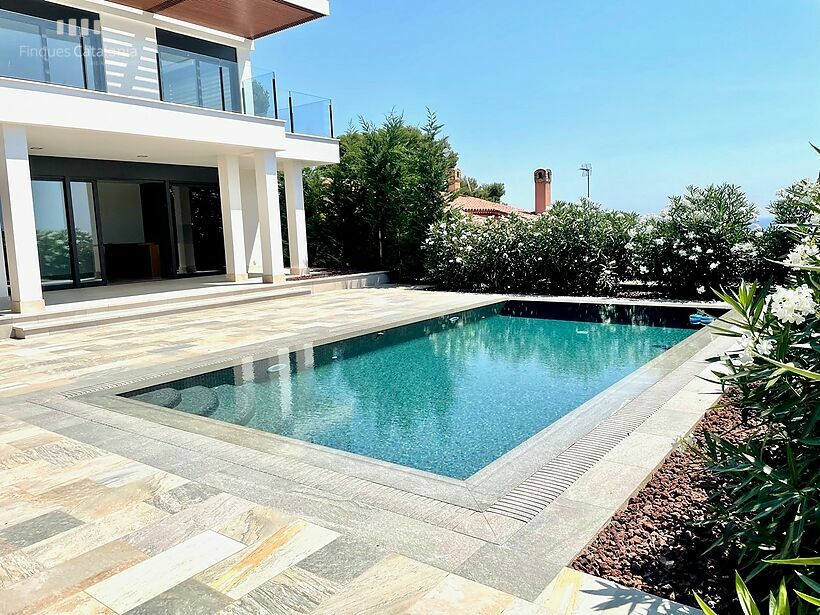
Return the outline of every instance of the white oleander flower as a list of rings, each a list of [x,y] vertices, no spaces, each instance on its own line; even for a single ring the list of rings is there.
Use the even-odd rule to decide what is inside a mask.
[[[797,268],[806,266],[812,264],[812,261],[816,261],[820,255],[820,251],[816,245],[808,243],[798,244],[787,256],[786,263],[788,266]]]
[[[688,257],[690,261],[696,261],[698,257],[697,256],[696,254],[693,254]]]
[[[808,285],[804,284],[794,289],[778,286],[769,298],[769,308],[772,314],[782,323],[790,323],[799,325],[805,322],[807,315],[813,313],[817,307],[811,290]]]
[[[701,246],[697,245],[693,247],[693,251],[701,254],[702,250]]]
[[[754,347],[755,351],[762,356],[769,356],[773,353],[775,345],[774,340],[768,339],[762,339],[758,340]]]
[[[648,274],[649,270],[647,266],[641,265],[643,266],[640,266],[639,270],[642,275],[644,275]]]
[[[706,293],[706,289],[705,286],[701,286],[697,288],[696,291],[699,295],[702,295]]]
[[[711,248],[710,248],[706,250],[706,254],[708,254],[710,255],[714,253],[714,250]]]
[[[753,353],[764,357],[769,356],[773,353],[775,345],[775,341],[771,339],[764,339],[754,338],[747,333],[741,336],[741,344],[743,347],[744,351],[741,356],[746,355],[751,359],[753,359]],[[749,363],[753,361],[751,360],[746,362]]]
[[[672,272],[672,268],[670,267],[664,267],[663,269],[663,273],[665,274],[669,274]]]
[[[714,270],[719,267],[719,263],[715,262],[712,262],[710,265],[710,270]]]
[[[625,245],[625,247],[626,249],[632,251],[635,247],[634,243],[630,242]]]
[[[665,243],[665,239],[661,237],[659,238],[654,239],[654,243],[659,246],[664,244]]]

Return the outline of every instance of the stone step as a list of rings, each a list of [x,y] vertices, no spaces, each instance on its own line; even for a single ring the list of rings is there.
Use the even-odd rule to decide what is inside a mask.
[[[174,290],[166,290],[159,292],[152,292],[148,289],[143,292],[117,297],[112,297],[49,305],[46,311],[28,314],[0,314],[0,322],[8,318],[12,320],[14,325],[29,322],[41,321],[47,318],[62,318],[103,313],[109,311],[133,310],[148,307],[173,303],[196,302],[212,298],[240,296],[247,297],[258,293],[265,294],[270,293],[273,288],[281,291],[282,285],[273,286],[261,284],[233,284],[215,285],[211,287]],[[300,285],[291,283],[288,288]]]
[[[31,318],[22,322],[15,320],[12,326],[11,335],[12,339],[25,339],[29,337],[70,330],[142,319],[191,311],[222,307],[239,304],[297,297],[313,294],[311,288],[301,287],[283,289],[279,288],[264,287],[247,292],[216,293],[216,296],[211,295],[192,297],[186,296],[171,300],[166,296],[162,303],[158,304],[153,303],[135,308],[130,304],[127,309],[109,309],[94,313],[87,309],[80,313],[68,316],[63,313],[40,313],[37,319]]]

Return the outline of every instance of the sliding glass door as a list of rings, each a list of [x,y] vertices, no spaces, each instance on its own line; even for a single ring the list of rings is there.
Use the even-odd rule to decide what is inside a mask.
[[[176,184],[171,187],[176,231],[178,275],[209,273],[225,272],[225,258],[220,200],[218,187],[205,185],[186,185]]]
[[[70,195],[76,251],[77,275],[80,283],[89,283],[102,282],[103,278],[101,253],[97,220],[97,207],[93,182],[83,181],[70,181]]]
[[[35,224],[42,283],[45,288],[64,288],[103,283],[104,278],[100,246],[94,183],[85,181],[69,181],[62,179],[37,179],[32,181],[32,191],[34,203]]]

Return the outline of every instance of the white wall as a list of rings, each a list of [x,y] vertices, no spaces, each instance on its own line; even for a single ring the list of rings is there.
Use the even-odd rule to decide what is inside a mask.
[[[140,186],[134,183],[104,182],[100,181],[98,185],[99,205],[103,239],[106,244],[141,243],[145,242],[144,233]]]
[[[103,13],[100,18],[102,31],[107,85],[109,92],[131,96],[159,100],[160,96],[157,57],[156,31],[154,27],[134,20],[126,19]]]

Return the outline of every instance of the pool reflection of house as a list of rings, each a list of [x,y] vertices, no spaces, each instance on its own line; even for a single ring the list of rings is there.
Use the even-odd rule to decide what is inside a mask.
[[[250,55],[256,39],[330,14],[328,0],[246,0],[237,3],[214,0],[179,0],[172,2],[69,0],[0,0],[0,197],[4,241],[0,242],[0,304],[8,297],[13,313],[38,312],[45,306],[43,290],[78,288],[131,280],[170,279],[213,273],[240,282],[255,272],[267,283],[283,280],[286,272],[279,207],[278,171],[284,171],[291,274],[304,274],[308,267],[302,172],[305,167],[339,162],[339,144],[334,137],[331,101],[278,88],[273,74],[251,68]]]

